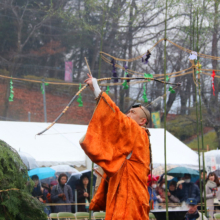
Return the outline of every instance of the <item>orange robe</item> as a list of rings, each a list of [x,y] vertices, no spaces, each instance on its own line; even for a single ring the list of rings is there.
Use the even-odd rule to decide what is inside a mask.
[[[108,184],[103,178],[96,193],[90,204],[90,210],[98,211],[101,210],[106,210],[106,216],[105,220],[149,220],[149,196],[147,184],[148,176],[150,172],[150,159],[149,140],[148,135],[145,129],[139,126],[136,122],[125,115],[119,109],[106,93],[102,93],[101,97],[91,120],[89,124],[87,132],[83,140],[80,144],[85,152],[92,161],[102,167],[105,173],[104,177],[108,179]],[[132,151],[132,155],[129,160],[126,158]]]

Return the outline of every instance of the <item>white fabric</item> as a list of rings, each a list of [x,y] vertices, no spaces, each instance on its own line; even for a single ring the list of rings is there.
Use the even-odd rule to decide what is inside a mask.
[[[80,138],[86,133],[88,126],[84,125],[58,124],[60,123],[55,124],[50,130],[46,131],[43,135],[34,137],[35,135],[47,127],[50,123],[21,122],[16,122],[0,121],[0,139],[6,142],[18,151],[22,151],[30,154],[35,158],[39,166],[50,166],[62,164],[81,166],[79,165],[86,165],[86,156],[79,143]],[[198,168],[198,155],[187,146],[167,131],[167,164],[170,165],[185,166],[193,168]],[[154,169],[158,166],[164,166],[164,129],[149,129],[151,134],[150,138],[152,147],[153,165]]]
[[[101,92],[101,90],[99,86],[96,78],[92,78],[92,79],[94,90],[95,97],[97,98]]]

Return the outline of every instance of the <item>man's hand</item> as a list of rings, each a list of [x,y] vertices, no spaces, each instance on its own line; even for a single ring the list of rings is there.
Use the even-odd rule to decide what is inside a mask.
[[[43,203],[43,199],[39,197],[39,201]]]
[[[92,76],[88,74],[87,73],[88,79],[87,78],[84,82],[89,85],[90,88],[93,92],[94,90],[92,79]]]

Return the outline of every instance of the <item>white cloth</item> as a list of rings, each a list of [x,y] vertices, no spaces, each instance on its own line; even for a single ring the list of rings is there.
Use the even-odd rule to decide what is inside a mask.
[[[92,81],[94,89],[94,94],[96,98],[98,97],[101,92],[101,90],[99,86],[96,78],[92,78]]]

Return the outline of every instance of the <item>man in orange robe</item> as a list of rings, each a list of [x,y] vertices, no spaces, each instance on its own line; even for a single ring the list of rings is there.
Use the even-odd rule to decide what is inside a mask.
[[[95,163],[102,167],[105,173],[96,194],[92,200],[90,205],[90,209],[95,211],[106,210],[106,215],[105,220],[149,220],[149,196],[147,183],[150,171],[149,164],[150,166],[149,132],[145,127],[150,119],[150,114],[147,109],[141,106],[131,109],[127,115],[123,114],[107,94],[100,90],[96,79],[89,76],[89,78],[85,81],[95,93],[98,103],[92,118],[89,124],[87,132],[85,136],[80,142],[81,146],[90,159]]]

